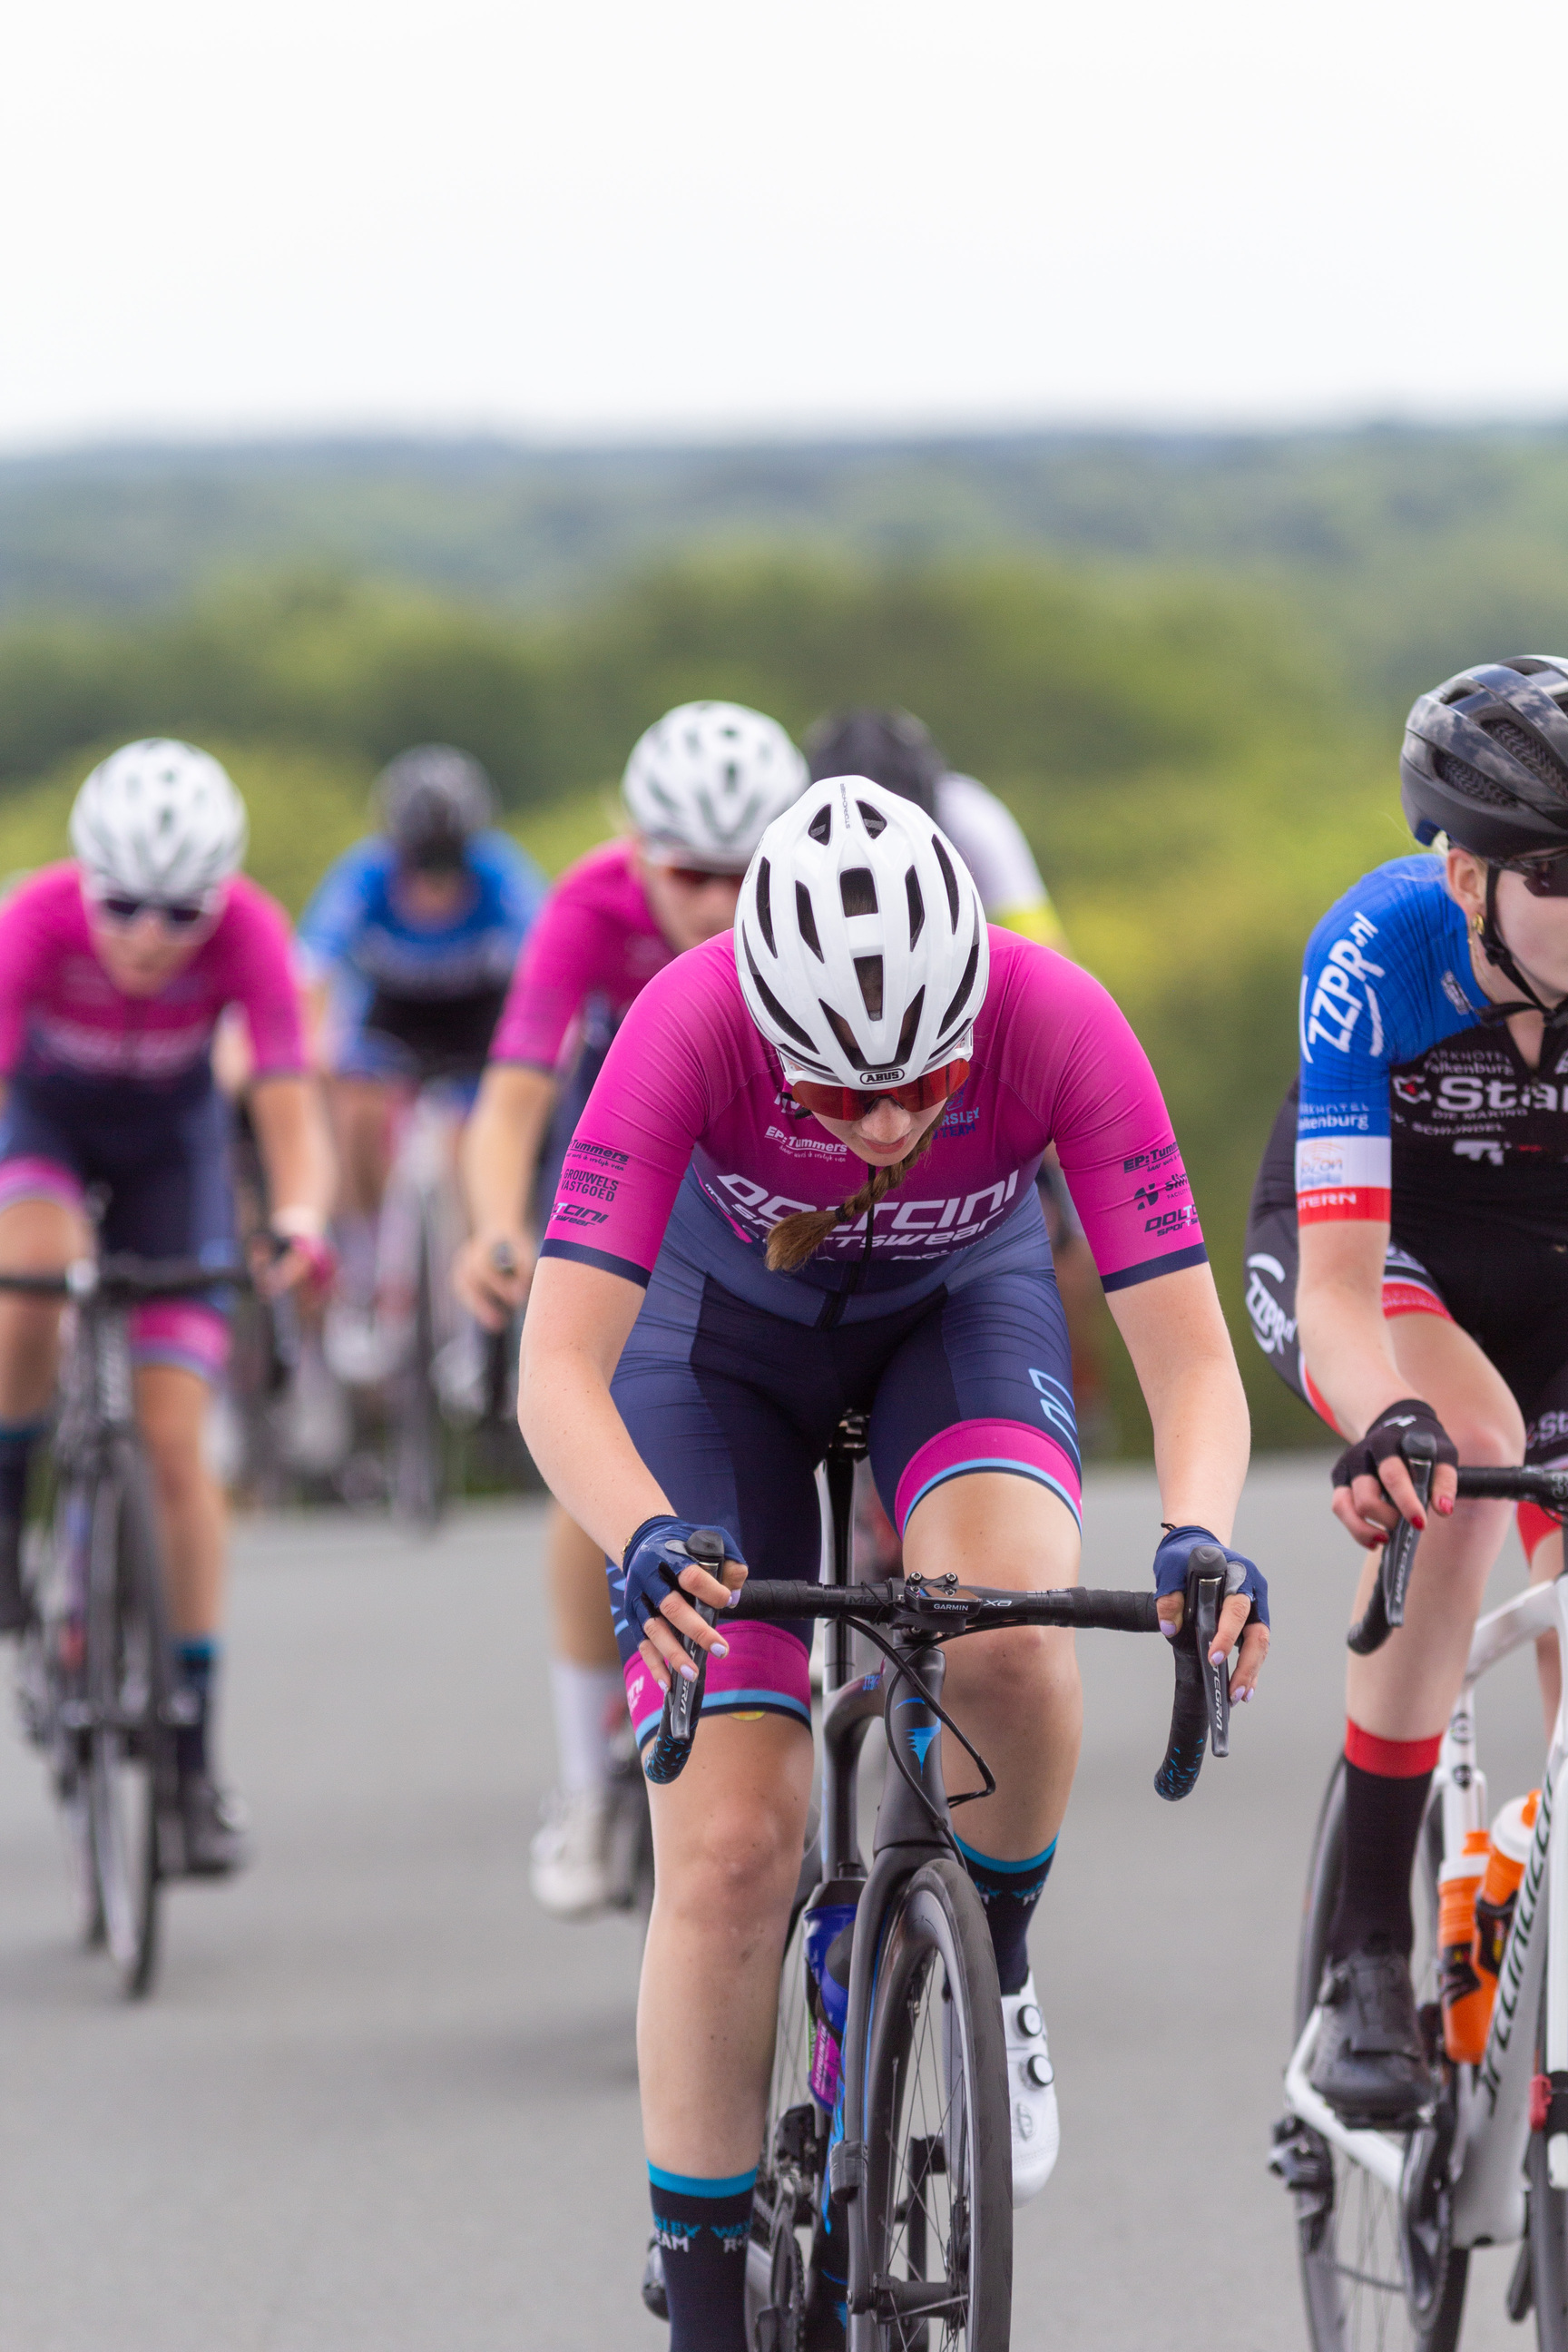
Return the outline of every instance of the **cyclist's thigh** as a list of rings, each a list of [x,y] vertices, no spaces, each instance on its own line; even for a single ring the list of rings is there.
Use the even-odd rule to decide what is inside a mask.
[[[1076,1561],[1081,1479],[1066,1321],[1054,1274],[1043,1246],[967,1277],[963,1267],[892,1353],[880,1373],[871,1420],[871,1456],[879,1489],[905,1543],[917,1539],[910,1523],[946,1487],[960,1479],[972,1482],[972,1499],[991,1496],[987,1509],[1057,1529],[1051,1550]]]
[[[615,1376],[612,1393],[639,1454],[683,1518],[728,1527],[754,1577],[813,1582],[817,1575],[820,1537],[814,1470],[837,1415],[818,1401],[815,1426],[788,1407],[791,1380],[808,1405],[824,1334],[784,1323],[743,1304],[702,1274],[664,1252]],[[729,1656],[709,1664],[703,1712],[781,1713],[808,1724],[810,1620],[739,1624],[728,1628]],[[635,1636],[616,1608],[617,1639],[626,1673],[628,1701],[639,1743],[657,1729],[662,1697],[638,1658]],[[611,1563],[613,1604],[619,1563]]]
[[[151,1258],[193,1256],[218,1264],[232,1262],[237,1252],[231,1114],[226,1099],[214,1087],[187,1104],[164,1107],[156,1145],[106,1168],[111,1192],[103,1227],[106,1246]],[[228,1294],[216,1290],[197,1297],[149,1301],[134,1309],[131,1328],[132,1356],[138,1369],[158,1366],[214,1384],[222,1375],[228,1349]]]
[[[69,1139],[19,1084],[13,1087],[0,1125],[0,1266],[11,1271],[57,1272],[89,1247],[79,1163]],[[7,1346],[58,1319],[58,1304],[14,1295],[0,1297],[0,1346]]]

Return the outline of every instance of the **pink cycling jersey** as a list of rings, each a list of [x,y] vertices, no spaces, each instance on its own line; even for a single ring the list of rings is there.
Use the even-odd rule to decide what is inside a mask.
[[[910,1279],[997,1229],[1027,1193],[1047,1146],[1054,1141],[1104,1286],[1110,1291],[1205,1259],[1198,1217],[1162,1095],[1146,1056],[1113,999],[1085,971],[1056,953],[993,926],[989,992],[976,1025],[971,1076],[943,1114],[934,1142],[904,1182],[876,1206],[870,1245],[875,1267]],[[779,1060],[751,1022],[737,977],[729,934],[681,956],[644,990],[622,1024],[566,1154],[542,1249],[647,1282],[689,1165],[705,1203],[756,1260],[773,1224],[797,1210],[833,1206],[860,1187],[868,1169],[784,1093]],[[816,1262],[843,1269],[866,1255],[865,1217],[826,1242]]]
[[[257,1075],[297,1073],[305,1066],[300,1010],[291,971],[288,919],[276,902],[243,875],[229,883],[221,914],[188,964],[153,997],[133,997],[117,988],[92,949],[78,866],[68,861],[38,872],[0,907],[0,1074],[79,1081],[167,1083],[184,1076],[206,1059],[218,1014],[231,1003],[240,1006],[248,1024]]]
[[[590,999],[602,999],[612,1023],[618,1021],[649,980],[670,961],[671,951],[655,922],[635,866],[635,845],[625,839],[602,845],[571,867],[553,887],[538,917],[514,975],[489,1052],[492,1062],[527,1065],[552,1071],[568,1057],[574,1026]]]

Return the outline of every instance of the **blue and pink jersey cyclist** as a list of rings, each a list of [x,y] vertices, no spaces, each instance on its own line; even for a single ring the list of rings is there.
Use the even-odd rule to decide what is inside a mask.
[[[822,781],[767,828],[742,886],[735,931],[681,956],[646,984],[619,1024],[555,1181],[525,1329],[521,1413],[530,1445],[560,1500],[605,1546],[630,1707],[646,1742],[680,1657],[672,1631],[699,1628],[682,1593],[722,1599],[672,1551],[693,1525],[717,1525],[749,1573],[814,1582],[820,1558],[814,1470],[845,1410],[867,1411],[873,1472],[917,1573],[973,1552],[989,1581],[1029,1585],[1077,1573],[1079,1472],[1065,1325],[1034,1176],[1053,1142],[1155,1419],[1169,1532],[1154,1549],[1166,1620],[1194,1543],[1227,1536],[1246,1461],[1246,1415],[1184,1169],[1150,1066],[1112,1000],[1077,965],[985,922],[973,882],[929,816],[861,778]],[[721,1622],[710,1635],[704,1728],[684,1780],[653,1793],[660,1892],[648,1937],[642,2006],[645,2124],[675,2352],[742,2345],[740,2273],[723,2249],[743,2239],[776,1981],[809,1784],[807,1626]],[[977,1806],[966,1857],[994,1941],[1011,2073],[1015,2200],[1043,2187],[1057,2154],[1055,2092],[1026,1948],[1076,1759],[1079,1696],[1069,1647],[1049,1635],[1008,1664],[958,1644],[947,1685],[956,1719],[977,1731],[1008,1798]],[[1224,1647],[1243,1640],[1234,1688],[1249,1696],[1268,1642],[1258,1570],[1234,1552]],[[739,2060],[681,2033],[676,2010],[691,1982],[721,1982]],[[843,2297],[826,2219],[814,2256],[827,2303]],[[685,2051],[678,2076],[658,2058],[666,2032]]]
[[[973,1073],[948,1106],[917,1178],[834,1235],[802,1274],[784,1282],[764,1264],[767,1234],[786,1215],[836,1204],[857,1182],[850,1151],[802,1112],[745,1006],[729,937],[699,949],[639,994],[564,1157],[542,1252],[624,1276],[648,1292],[616,1377],[616,1395],[651,1468],[681,1492],[686,1515],[731,1528],[754,1574],[808,1578],[816,1571],[811,1474],[851,1387],[876,1379],[871,1460],[900,1534],[913,1506],[939,1482],[981,1468],[1004,1468],[1041,1483],[1079,1516],[1080,1475],[1065,1331],[1034,1181],[1047,1145],[1055,1140],[1105,1287],[1112,1293],[1205,1259],[1196,1210],[1158,1086],[1124,1019],[1099,984],[1065,959],[993,929],[990,987],[974,1029]],[[747,1623],[709,1674],[706,1707],[771,1707],[809,1717],[806,1634]],[[769,1400],[767,1452],[755,1448],[747,1407],[702,1377],[708,1366],[742,1365],[755,1347],[752,1308],[778,1317],[803,1335],[778,1334],[779,1361],[755,1382]],[[622,1621],[629,1699],[639,1738],[651,1737],[661,1700]],[[831,1330],[838,1378],[824,1381],[822,1333]]]
[[[1442,852],[1400,857],[1363,877],[1326,914],[1308,942],[1300,988],[1299,1076],[1278,1118],[1256,1185],[1247,1244],[1247,1303],[1257,1338],[1279,1372],[1348,1443],[1334,1468],[1335,1514],[1364,1547],[1379,1547],[1399,1507],[1426,1528],[1400,1637],[1374,1657],[1350,1659],[1344,1766],[1345,1857],[1329,1941],[1312,2083],[1343,2114],[1403,2125],[1435,2094],[1410,1979],[1412,1864],[1441,1734],[1458,1688],[1476,1612],[1507,1525],[1501,1505],[1453,1502],[1455,1460],[1556,1462],[1568,1451],[1568,1204],[1563,1189],[1568,1142],[1568,662],[1530,656],[1463,673],[1417,700],[1406,723],[1400,773],[1411,830]],[[1418,1427],[1438,1451],[1433,1509],[1422,1512],[1399,1452],[1402,1433]],[[1561,1529],[1529,1504],[1520,1526],[1536,1578],[1561,1570]],[[1542,1664],[1554,1708],[1557,1665]]]

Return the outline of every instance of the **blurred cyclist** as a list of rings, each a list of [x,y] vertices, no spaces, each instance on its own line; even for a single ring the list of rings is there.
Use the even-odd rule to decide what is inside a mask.
[[[237,1004],[248,1024],[253,1066],[251,1108],[281,1251],[264,1281],[275,1294],[321,1270],[329,1161],[305,1066],[286,916],[238,870],[247,837],[245,807],[224,769],[207,754],[178,741],[148,740],[126,745],[92,772],[78,794],[69,826],[75,858],[36,874],[0,909],[0,1068],[5,1076],[0,1137],[0,1264],[8,1271],[58,1271],[89,1250],[84,1189],[108,1188],[101,1237],[108,1249],[233,1263],[235,1244],[226,1106],[213,1084],[210,1047],[224,1006]],[[176,1734],[186,1867],[203,1874],[231,1871],[244,1860],[244,1810],[216,1779],[209,1736],[226,1547],[223,1496],[204,1458],[204,1424],[228,1345],[222,1291],[209,1298],[149,1303],[131,1321],[137,1412],[152,1465],[179,1670],[196,1713]],[[47,1421],[56,1371],[59,1307],[54,1300],[0,1296],[0,1630],[17,1631],[25,1620],[18,1560],[30,1453]]]
[[[902,709],[862,708],[826,716],[809,730],[805,742],[813,782],[846,773],[861,774],[910,801],[936,822],[967,865],[989,921],[1066,955],[1071,952],[1067,935],[1023,830],[1005,803],[973,777],[952,772],[922,721]],[[1053,1150],[1041,1167],[1039,1189],[1068,1329],[1079,1437],[1086,1454],[1108,1449],[1111,1430],[1102,1350],[1104,1304],[1084,1232]],[[858,1484],[871,1522],[867,1529],[884,1573],[891,1570],[896,1547],[869,1478],[863,1472]]]
[[[334,1371],[352,1383],[373,1383],[387,1376],[401,1349],[403,1335],[376,1320],[377,1220],[392,1158],[394,1111],[429,1069],[478,1082],[521,944],[544,897],[544,879],[520,846],[492,826],[495,804],[489,780],[477,761],[451,746],[430,744],[405,751],[387,765],[376,785],[384,831],[353,845],[327,873],[300,919],[300,937],[306,973],[324,1021],[322,1048],[342,1171],[335,1231],[342,1262],[337,1301],[328,1323],[328,1351]]]
[[[536,1200],[540,1223],[550,1218],[563,1153],[618,1024],[645,984],[675,956],[731,929],[742,877],[766,824],[796,798],[808,779],[801,754],[774,720],[738,705],[708,701],[678,707],[648,729],[633,750],[622,784],[631,834],[592,851],[555,885],[517,970],[464,1145],[464,1168],[474,1234],[458,1265],[458,1296],[493,1328],[525,1298],[535,1253],[528,1213]],[[619,1661],[605,1595],[603,1552],[554,1506],[548,1536],[559,1781],[532,1848],[531,1881],[537,1900],[560,1916],[586,1916],[607,1896],[607,1791],[612,1729],[625,1711]],[[587,1225],[596,1213],[586,1196],[571,1212]]]

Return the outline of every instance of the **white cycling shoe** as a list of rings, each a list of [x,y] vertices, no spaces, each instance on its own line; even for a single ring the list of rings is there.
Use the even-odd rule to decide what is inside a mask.
[[[610,1801],[606,1790],[596,1789],[568,1794],[553,1790],[545,1801],[542,1822],[531,1844],[530,1882],[534,1899],[549,1913],[561,1919],[583,1919],[606,1908],[612,1892],[609,1847]]]
[[[1011,2128],[1014,2208],[1020,2207],[1039,2193],[1050,2177],[1059,2152],[1059,2116],[1045,2025],[1031,1971],[1020,1990],[1002,1996]]]

